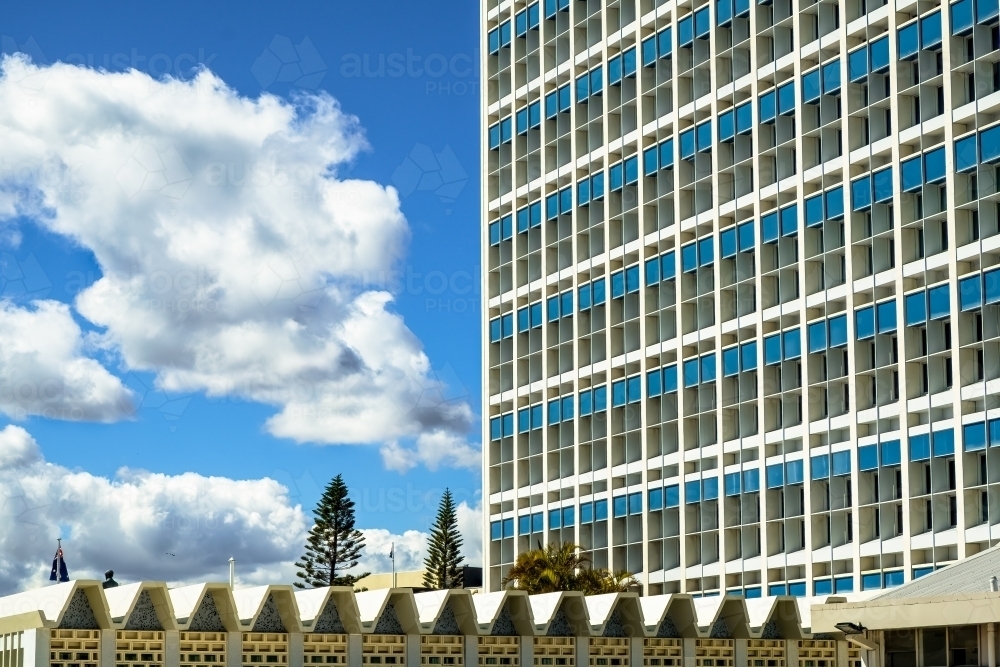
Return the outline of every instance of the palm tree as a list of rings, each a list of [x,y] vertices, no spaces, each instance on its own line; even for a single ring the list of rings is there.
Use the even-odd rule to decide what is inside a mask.
[[[632,574],[624,571],[612,573],[603,568],[593,569],[589,558],[581,552],[581,547],[571,543],[549,544],[545,549],[529,550],[520,554],[502,582],[503,586],[524,590],[531,594],[578,590],[589,595],[624,591],[639,584]]]

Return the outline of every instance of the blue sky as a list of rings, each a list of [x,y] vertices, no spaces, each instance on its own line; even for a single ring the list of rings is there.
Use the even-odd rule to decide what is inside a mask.
[[[169,3],[77,2],[4,3],[0,8],[0,29],[4,52],[25,51],[39,64],[62,62],[121,71],[133,68],[161,79],[165,72],[188,80],[202,63],[240,94],[254,99],[264,92],[294,100],[299,93],[327,92],[359,120],[370,147],[336,169],[338,178],[364,179],[398,188],[410,235],[405,255],[396,265],[393,306],[423,345],[436,378],[448,383],[448,398],[469,403],[476,416],[468,438],[478,446],[479,372],[478,76],[477,3],[468,2],[325,2],[173,2]],[[305,445],[268,433],[263,426],[278,408],[243,396],[208,397],[201,389],[160,393],[154,387],[155,373],[129,370],[119,357],[107,351],[91,354],[141,399],[134,419],[104,423],[31,417],[13,422],[28,430],[51,463],[110,478],[123,466],[172,475],[188,471],[237,479],[271,477],[288,486],[293,500],[311,508],[328,478],[341,472],[356,493],[360,526],[385,528],[396,534],[408,529],[427,530],[437,491],[447,485],[472,506],[480,487],[479,469],[417,466],[404,473],[385,469],[378,445]],[[24,214],[15,220],[21,242],[4,241],[5,294],[21,304],[31,297],[70,303],[103,275],[93,252],[77,239],[51,231]],[[74,310],[73,316],[84,332],[103,330]]]

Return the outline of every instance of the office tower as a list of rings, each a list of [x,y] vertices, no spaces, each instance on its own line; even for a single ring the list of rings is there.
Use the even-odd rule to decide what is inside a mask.
[[[578,542],[597,565],[636,572],[647,593],[808,595],[892,587],[997,543],[1000,530],[1000,355],[1000,33],[997,1],[827,0],[484,0],[481,7],[483,51],[484,487],[486,586],[495,591],[518,552],[553,542]]]

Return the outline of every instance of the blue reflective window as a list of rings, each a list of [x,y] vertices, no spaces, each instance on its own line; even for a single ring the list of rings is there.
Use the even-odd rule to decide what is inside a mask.
[[[626,379],[626,394],[628,403],[634,403],[640,401],[642,396],[642,380],[641,375],[636,375]]]
[[[679,498],[679,485],[664,486],[664,507],[667,508],[677,507],[680,503]]]
[[[926,294],[922,291],[914,294],[908,295],[904,298],[904,305],[906,325],[911,326],[921,324],[927,320],[926,309]]]
[[[839,59],[832,62],[825,64],[822,68],[823,90],[824,94],[830,95],[834,95],[839,92],[841,85],[840,63]]]
[[[954,429],[946,429],[939,431],[934,431],[931,438],[932,442],[933,457],[943,457],[953,455],[955,451],[954,433]]]
[[[591,176],[591,199],[594,201],[600,200],[604,198],[604,172],[600,172]]]
[[[856,211],[870,208],[872,202],[871,185],[871,180],[870,176],[865,176],[851,182],[852,209]]]
[[[543,405],[540,403],[531,407],[531,426],[532,430],[540,429],[543,425]]]
[[[719,498],[718,477],[711,477],[703,480],[702,485],[703,500],[713,500]]]
[[[661,259],[658,257],[645,261],[645,282],[646,286],[652,286],[660,282],[660,275]]]
[[[748,342],[740,346],[741,354],[741,370],[744,372],[754,371],[757,367],[757,342]]]
[[[866,471],[878,469],[878,446],[874,444],[870,445],[864,446],[858,448],[858,466],[860,471]]]
[[[901,464],[901,449],[899,440],[885,442],[880,444],[880,458],[882,467],[889,467]]]
[[[719,115],[718,120],[718,134],[720,142],[726,142],[730,141],[734,138],[736,133],[735,124],[735,112],[731,110]]]
[[[579,414],[582,416],[587,416],[591,414],[593,410],[593,401],[592,392],[588,390],[584,391],[581,391],[579,395]]]
[[[718,26],[726,26],[731,23],[733,10],[733,0],[717,0],[716,5],[716,22]]]
[[[649,371],[646,376],[647,380],[646,385],[647,396],[652,398],[662,394],[662,369],[654,369],[656,370]]]
[[[657,50],[659,58],[664,59],[668,59],[672,57],[672,48],[673,44],[671,27],[667,27],[657,35]]]
[[[790,236],[796,234],[798,229],[798,212],[797,205],[792,205],[779,210],[780,222],[782,236]]]
[[[764,215],[761,219],[761,239],[762,243],[774,243],[779,237],[780,233],[779,220],[777,212]]]
[[[987,271],[983,273],[984,297],[984,303],[988,304],[1000,302],[1000,270]]]
[[[828,578],[824,579],[818,579],[814,580],[814,590],[813,594],[816,596],[823,596],[832,594],[833,588],[831,579]]]
[[[737,231],[736,228],[730,228],[720,233],[720,258],[728,258],[735,257],[738,251]]]
[[[744,470],[742,480],[744,493],[752,493],[759,492],[760,488],[759,473],[759,469]]]
[[[981,307],[983,302],[982,289],[982,280],[979,275],[963,279],[959,281],[959,296],[960,308],[962,311],[973,310]]]
[[[691,272],[697,270],[698,262],[697,243],[691,243],[681,247],[681,267],[683,272]]]
[[[694,27],[695,37],[702,39],[706,38],[710,35],[711,27],[709,11],[709,7],[706,6],[694,13]]]
[[[824,321],[809,324],[807,328],[808,350],[811,353],[821,352],[827,349],[826,336],[827,323]]]
[[[793,582],[788,585],[788,595],[794,597],[806,597],[807,591],[806,586],[806,582]]]
[[[625,276],[624,271],[619,271],[611,274],[611,297],[614,299],[623,297],[625,293]]]
[[[654,67],[657,56],[656,49],[656,36],[643,40],[641,43],[641,50],[643,67]]]
[[[594,508],[595,520],[598,521],[606,520],[608,517],[608,500],[599,500],[594,502]]]
[[[524,515],[519,517],[518,518],[518,535],[526,535],[531,533],[531,515]]]
[[[781,351],[781,338],[780,334],[776,334],[764,338],[764,365],[774,365],[780,363],[782,358]]]
[[[612,383],[612,407],[620,407],[625,405],[627,400],[627,392],[625,380],[620,380]]]
[[[986,422],[978,422],[971,424],[965,424],[962,429],[963,433],[963,442],[965,451],[976,451],[986,449]]]
[[[916,58],[919,48],[918,22],[914,22],[909,25],[899,29],[897,33],[898,44],[897,57],[902,60]]]
[[[923,184],[923,179],[920,155],[902,162],[900,166],[901,171],[900,176],[900,181],[901,187],[904,192],[919,192]]]
[[[913,579],[916,579],[931,573],[935,570],[933,566],[928,567],[919,567],[913,569]]]
[[[675,364],[662,368],[663,374],[663,393],[672,393],[676,392],[678,387],[677,380],[677,366]]]
[[[672,168],[674,164],[673,138],[659,144],[659,165],[660,169]]]
[[[865,46],[848,54],[848,70],[849,80],[854,83],[864,81],[868,75],[869,59],[868,48]]]
[[[693,158],[696,152],[695,131],[692,129],[680,133],[680,158],[682,159],[689,160]]]
[[[691,359],[685,361],[683,364],[683,378],[685,388],[695,387],[698,383],[698,376],[699,364],[697,359]]]
[[[502,525],[501,521],[495,521],[490,523],[490,532],[491,540],[500,540],[502,537]]]
[[[649,489],[647,501],[649,511],[657,511],[663,508],[663,488]]]
[[[654,176],[659,167],[657,158],[658,158],[658,146],[653,146],[643,151],[643,172],[645,177]]]
[[[689,15],[678,22],[678,47],[689,47],[693,45],[694,35],[693,17]]]
[[[685,504],[694,504],[701,501],[701,482],[697,480],[685,482]]]
[[[548,424],[551,425],[558,424],[561,420],[561,402],[558,398],[548,403]]]
[[[946,284],[927,290],[929,310],[929,318],[933,320],[947,318],[950,314],[950,295],[949,286]]]
[[[710,120],[696,126],[696,136],[697,150],[700,152],[704,152],[709,151],[712,147],[712,130]]]
[[[939,183],[943,181],[946,175],[945,154],[945,149],[942,147],[925,153],[923,157],[924,165],[924,176],[927,183]]]
[[[758,110],[759,122],[764,123],[773,123],[776,116],[776,96],[773,90],[759,97],[758,102]]]
[[[953,35],[962,35],[971,32],[974,27],[974,4],[973,0],[960,0],[950,5],[950,22]]]
[[[795,111],[795,94],[794,83],[790,83],[777,87],[777,110],[780,115],[792,115]]]
[[[844,577],[839,577],[834,579],[834,585],[835,593],[849,593],[854,591],[854,581],[852,576],[846,576]]]
[[[782,334],[782,345],[783,359],[788,360],[799,358],[801,355],[801,343],[800,330],[798,328],[787,331]]]
[[[921,48],[926,49],[933,49],[940,46],[942,42],[942,22],[940,10],[920,19]]]
[[[977,138],[975,133],[955,141],[955,167],[958,172],[962,172],[974,170],[978,164],[977,155]]]
[[[716,379],[716,362],[714,354],[708,354],[701,357],[700,361],[701,368],[700,370],[701,374],[700,379],[702,383],[714,382]]]
[[[888,71],[890,65],[889,42],[888,36],[870,42],[869,48],[871,71],[879,73]]]
[[[818,68],[802,75],[802,97],[803,103],[808,104],[817,102],[820,98],[822,93],[821,82],[821,70]]]
[[[752,104],[749,102],[735,108],[736,119],[736,130],[737,134],[748,134],[752,132],[753,124],[753,113]]]
[[[490,436],[491,440],[499,440],[502,436],[502,425],[500,417],[490,418]]]
[[[851,453],[848,451],[834,452],[831,457],[832,476],[840,476],[849,475],[851,471]]]
[[[740,370],[739,365],[739,350],[738,345],[730,348],[723,350],[722,354],[723,376],[726,377],[732,377],[738,375]]]
[[[980,158],[983,163],[992,163],[1000,160],[1000,125],[982,131],[979,136],[980,150]]]
[[[741,488],[740,482],[741,480],[741,474],[738,472],[726,474],[724,477],[724,492],[727,497],[736,496],[740,494]]]
[[[882,575],[879,573],[871,573],[867,574],[862,574],[861,581],[862,579],[862,591],[881,589],[882,587]]]
[[[829,456],[824,454],[811,457],[810,461],[811,477],[814,480],[825,479],[829,477]]]
[[[626,293],[635,293],[639,291],[640,287],[640,274],[639,265],[637,264],[625,269],[625,289]]]
[[[552,530],[559,529],[561,526],[561,512],[559,509],[549,510],[549,529]]]
[[[910,458],[911,461],[920,461],[930,459],[930,434],[923,434],[921,435],[913,436],[909,438]]]
[[[1000,2],[997,0],[977,0],[976,5],[976,19],[979,24],[995,23],[997,18],[1000,13]]]
[[[698,241],[698,256],[699,266],[707,266],[713,263],[714,259],[714,252],[713,239],[710,237]]]
[[[827,220],[836,220],[843,217],[844,213],[844,188],[840,186],[827,191],[824,196],[825,202],[825,212]]]
[[[785,483],[790,485],[803,483],[804,479],[803,462],[802,460],[786,461],[785,468]]]
[[[824,221],[823,204],[823,197],[821,193],[809,198],[804,201],[805,219],[806,228],[821,227]]]
[[[881,203],[892,200],[894,186],[892,180],[892,168],[888,167],[872,174],[873,196],[874,203]]]
[[[634,156],[624,160],[624,181],[626,185],[636,184],[638,180],[638,156]]]
[[[874,308],[870,306],[855,311],[856,319],[856,336],[858,340],[862,340],[874,337],[875,333],[875,321]]]
[[[755,245],[755,234],[753,221],[738,225],[739,249],[740,252],[753,252]]]
[[[630,515],[641,514],[643,509],[642,502],[642,492],[637,492],[628,495],[628,510]]]
[[[768,596],[782,596],[787,595],[787,586],[784,584],[768,584]]]
[[[897,312],[895,300],[879,303],[876,307],[878,333],[882,334],[891,332],[896,330],[897,326]]]
[[[784,466],[780,464],[775,464],[766,467],[766,478],[767,488],[778,488],[784,485]]]
[[[612,500],[613,510],[613,515],[616,519],[627,515],[628,503],[626,495],[614,497]]]
[[[572,527],[575,522],[575,515],[574,508],[571,506],[562,509],[562,527]]]
[[[671,251],[661,256],[661,264],[660,269],[662,277],[662,280],[674,280],[676,273],[676,259],[675,252]]]

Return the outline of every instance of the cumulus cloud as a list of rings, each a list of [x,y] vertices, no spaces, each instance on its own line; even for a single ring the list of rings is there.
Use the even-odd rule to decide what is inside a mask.
[[[320,443],[380,443],[424,437],[412,453],[390,458],[400,470],[415,464],[472,465],[472,450],[462,437],[472,429],[473,415],[468,403],[446,399],[445,387],[435,378],[421,344],[392,309],[392,294],[381,287],[404,252],[409,232],[395,190],[373,182],[339,177],[338,169],[367,145],[357,119],[347,114],[325,93],[300,97],[293,103],[266,94],[255,100],[243,98],[206,70],[190,81],[155,80],[140,72],[108,73],[60,64],[39,68],[20,56],[0,62],[0,132],[5,147],[0,160],[0,191],[17,193],[17,212],[91,250],[103,275],[76,298],[75,309],[102,331],[97,342],[120,357],[125,369],[154,372],[161,390],[200,390],[211,396],[234,395],[277,407],[266,427],[275,436]],[[0,201],[0,220],[12,210]]]
[[[18,420],[34,414],[52,418],[97,421],[113,421],[131,414],[134,410],[132,393],[113,375],[94,359],[85,356],[82,332],[74,320],[67,305],[54,301],[34,301],[30,307],[19,307],[8,301],[0,301],[0,411]]]
[[[466,442],[464,438],[445,432],[438,431],[419,435],[413,448],[402,447],[398,442],[387,442],[380,450],[385,467],[403,473],[421,464],[432,470],[437,470],[440,466],[478,468],[481,461],[481,453]]]
[[[227,578],[229,556],[236,556],[239,581],[244,584],[287,583],[295,580],[295,560],[300,556],[311,521],[300,505],[291,503],[287,488],[272,479],[239,480],[188,473],[175,476],[123,468],[111,479],[69,469],[46,461],[36,440],[20,426],[9,425],[0,431],[0,595],[45,584],[56,537],[63,536],[68,566],[73,578],[98,578],[111,567],[120,581],[163,580],[178,584]],[[383,529],[362,529],[367,541],[361,566],[373,572],[390,571],[389,546],[395,541],[397,569],[421,569],[426,552],[427,534],[413,529],[397,536]],[[481,561],[481,531],[478,522],[482,507],[470,508],[464,501],[458,508],[459,524],[466,541],[466,562],[478,565]]]
[[[41,585],[46,581],[55,538],[62,534],[68,564],[73,578],[100,578],[103,571],[112,567],[123,581],[146,579],[175,581],[218,580],[225,578],[230,555],[238,558],[241,579],[250,582],[276,575],[289,582],[292,563],[301,549],[310,522],[300,506],[290,504],[286,488],[271,479],[238,480],[187,473],[172,476],[122,468],[113,480],[46,462],[39,447],[29,433],[17,425],[7,425],[0,435],[0,594]]]

